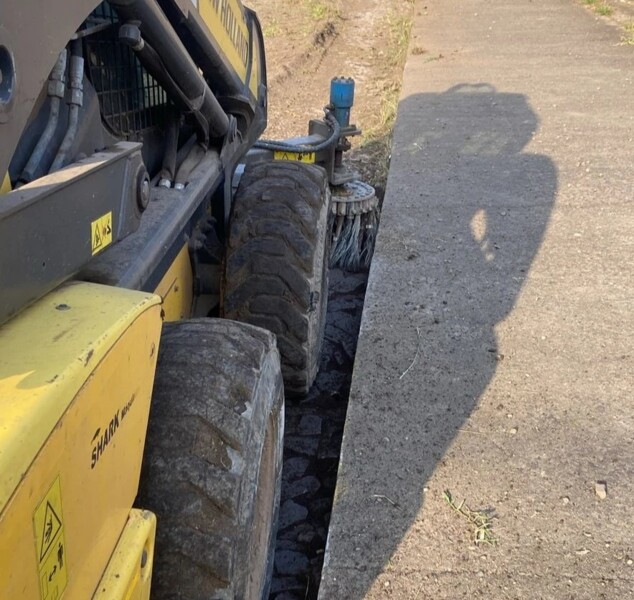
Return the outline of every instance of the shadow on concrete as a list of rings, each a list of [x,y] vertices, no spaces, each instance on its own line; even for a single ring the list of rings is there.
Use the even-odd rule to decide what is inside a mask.
[[[392,164],[376,251],[370,276],[354,372],[335,503],[320,598],[363,598],[390,560],[403,537],[424,510],[424,486],[473,411],[504,357],[499,352],[495,327],[511,313],[545,233],[557,190],[557,169],[548,157],[524,151],[538,127],[538,120],[525,95],[497,92],[488,84],[464,85],[436,94],[416,94],[401,101],[395,136]]]

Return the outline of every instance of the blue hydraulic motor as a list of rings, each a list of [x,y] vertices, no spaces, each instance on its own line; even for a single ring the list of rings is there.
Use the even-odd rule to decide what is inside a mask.
[[[351,109],[354,103],[355,83],[352,78],[336,77],[331,80],[330,93],[330,103],[334,110],[334,116],[342,128],[347,128],[350,124],[350,119]]]

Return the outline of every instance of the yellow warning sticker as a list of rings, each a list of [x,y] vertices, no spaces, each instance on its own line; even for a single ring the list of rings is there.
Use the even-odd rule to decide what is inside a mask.
[[[66,588],[67,582],[66,550],[65,545],[60,479],[57,477],[43,499],[37,507],[33,515],[41,600],[58,600]]]
[[[94,255],[112,243],[112,212],[108,212],[91,223],[91,243],[92,255]]]
[[[284,151],[286,152],[278,151],[274,151],[274,160],[285,161],[296,161],[309,164],[314,164],[316,160],[316,156],[314,152],[294,152]]]

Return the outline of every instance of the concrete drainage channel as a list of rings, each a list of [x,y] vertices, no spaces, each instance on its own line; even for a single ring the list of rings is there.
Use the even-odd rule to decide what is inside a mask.
[[[316,599],[319,585],[333,497],[353,366],[367,280],[367,273],[346,273],[340,270],[331,270],[328,311],[321,367],[315,383],[306,397],[286,402],[286,421],[282,491],[279,527],[277,537],[275,565],[269,600],[303,600]]]

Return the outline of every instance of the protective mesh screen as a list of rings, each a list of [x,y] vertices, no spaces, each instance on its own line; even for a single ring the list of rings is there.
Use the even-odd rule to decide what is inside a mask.
[[[84,25],[85,29],[110,23],[110,26],[85,37],[85,53],[88,69],[88,74],[98,96],[104,121],[114,134],[121,137],[129,137],[156,126],[164,126],[168,111],[168,100],[166,92],[142,66],[131,49],[118,41],[118,17],[107,1],[103,2],[91,15]]]

